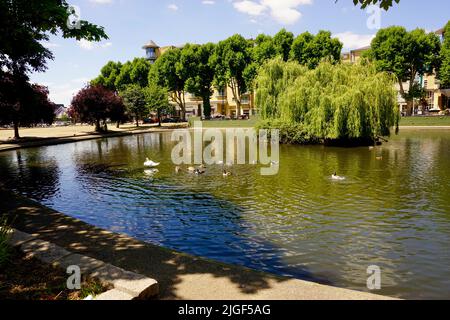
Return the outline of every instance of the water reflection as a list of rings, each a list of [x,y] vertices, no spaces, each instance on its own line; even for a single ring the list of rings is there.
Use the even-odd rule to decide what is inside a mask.
[[[197,176],[185,173],[176,174],[169,160],[174,143],[170,142],[170,134],[150,134],[82,142],[73,144],[20,151],[20,162],[15,152],[0,153],[0,175],[7,185],[51,207],[101,227],[129,234],[140,239],[190,253],[254,268],[365,291],[367,266],[375,264],[382,268],[383,294],[409,298],[450,298],[450,290],[450,204],[447,199],[450,179],[450,132],[428,131],[407,131],[381,147],[371,150],[367,148],[346,149],[340,148],[281,146],[280,170],[277,176],[261,176],[259,166],[248,165],[231,167],[234,176],[222,178],[222,166],[209,166],[205,175]],[[143,161],[147,157],[162,163],[157,174],[151,177],[144,175]],[[346,177],[346,181],[331,181],[330,176],[335,171]]]

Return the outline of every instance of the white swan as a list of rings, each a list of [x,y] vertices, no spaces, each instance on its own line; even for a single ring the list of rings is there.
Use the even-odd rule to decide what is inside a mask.
[[[159,172],[159,170],[157,169],[147,169],[149,170],[144,170],[145,175],[149,176],[153,176],[155,174]]]
[[[156,167],[160,165],[160,163],[157,163],[147,158],[146,159],[145,163],[144,161],[144,166],[149,167]]]
[[[332,175],[331,179],[332,177],[332,180],[341,181],[345,180],[347,178],[339,176],[338,176],[336,172]]]

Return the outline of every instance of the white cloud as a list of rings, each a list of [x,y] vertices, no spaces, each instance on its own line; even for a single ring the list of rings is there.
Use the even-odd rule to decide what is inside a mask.
[[[79,46],[81,48],[85,50],[93,50],[95,46],[93,42],[88,41],[84,39],[80,39],[82,40],[77,41],[77,43]]]
[[[245,0],[243,1],[235,2],[233,5],[238,11],[244,13],[248,14],[252,16],[258,16],[262,14],[267,8],[264,6],[253,1]]]
[[[113,45],[112,42],[108,42],[99,44],[97,43],[88,41],[84,39],[79,40],[81,41],[77,41],[78,46],[84,50],[90,51],[99,48],[105,48],[105,49],[110,47]]]
[[[42,44],[45,48],[50,49],[60,47],[60,45],[55,43],[49,42],[43,42]]]
[[[211,0],[203,0],[202,3],[202,4],[207,5],[214,5],[215,3],[215,1]]]
[[[169,6],[168,4],[168,9],[174,11],[178,11],[179,9],[179,7],[175,4],[170,4]]]
[[[254,1],[244,0],[234,1],[233,6],[239,11],[248,14],[252,16],[260,16],[266,14],[268,14],[275,20],[279,23],[288,25],[296,23],[302,16],[302,14],[298,9],[299,6],[312,4],[313,0],[260,0]]]
[[[356,49],[364,47],[369,46],[375,35],[365,34],[356,34],[352,32],[348,31],[346,32],[340,33],[333,35],[336,37],[344,44],[344,49]]]

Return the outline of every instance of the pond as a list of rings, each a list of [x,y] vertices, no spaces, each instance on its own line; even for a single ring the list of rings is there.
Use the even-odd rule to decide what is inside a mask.
[[[0,153],[0,180],[8,187],[45,205],[99,227],[132,236],[140,240],[211,259],[346,288],[366,291],[367,269],[370,265],[380,266],[382,273],[382,289],[376,293],[403,298],[450,298],[450,131],[428,130],[403,130],[399,136],[393,136],[389,142],[372,150],[368,148],[337,148],[318,146],[280,146],[280,172],[274,176],[262,176],[258,165],[237,165],[230,168],[233,176],[223,177],[222,166],[209,166],[204,175],[193,175],[184,171],[177,174],[170,160],[173,146],[170,133],[155,133],[4,152]],[[146,157],[161,163],[158,174],[147,176],[142,165]],[[332,181],[331,174],[335,171],[346,177],[346,181]]]

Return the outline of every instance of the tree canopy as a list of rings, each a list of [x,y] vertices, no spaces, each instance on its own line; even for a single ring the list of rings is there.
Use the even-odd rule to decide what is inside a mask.
[[[169,95],[166,88],[159,86],[154,82],[151,82],[148,87],[144,89],[145,98],[147,107],[150,112],[156,112],[159,123],[159,126],[161,126],[161,114],[169,114],[173,112],[172,108],[169,103],[168,99]]]
[[[175,48],[169,50],[165,53],[155,62],[149,75],[149,82],[155,81],[159,86],[164,87],[171,93],[170,99],[180,107],[182,115],[182,119],[186,121],[185,94],[186,82],[189,77],[189,73],[182,69],[182,65],[180,65],[181,55],[182,53],[180,48]]]
[[[91,84],[96,85],[101,85],[110,90],[114,91],[118,91],[118,88],[116,86],[116,81],[121,71],[122,67],[122,63],[120,62],[109,61],[101,70],[101,72],[99,76],[93,80],[92,79]]]
[[[137,127],[139,127],[139,120],[141,120],[144,114],[148,111],[147,106],[147,102],[145,93],[143,88],[136,84],[132,84],[125,87],[120,93],[120,95],[127,110],[128,114],[134,117]]]
[[[252,44],[239,34],[236,34],[223,41],[219,42],[216,46],[214,53],[211,58],[211,64],[215,66],[215,82],[216,86],[222,88],[227,86],[231,89],[236,106],[236,115],[241,114],[241,100],[242,94],[248,90],[248,79],[245,78],[247,68],[251,65],[252,59],[251,52]]]
[[[276,54],[281,56],[284,61],[286,61],[289,59],[290,55],[291,48],[294,40],[294,36],[292,32],[289,32],[285,29],[281,29],[273,38],[273,44],[275,48]]]
[[[185,90],[203,99],[203,104],[204,114],[206,118],[210,118],[211,112],[210,98],[213,92],[212,90],[215,72],[214,66],[211,64],[210,59],[214,52],[215,45],[211,43],[209,43],[202,45],[186,45],[182,50],[180,58],[179,70],[184,70],[186,81],[186,85]]]
[[[274,59],[263,65],[256,80],[256,100],[263,120],[270,126],[296,126],[293,134],[297,136],[289,142],[334,141],[351,141],[372,142],[379,136],[388,136],[392,127],[398,124],[399,113],[397,103],[393,77],[386,73],[377,72],[375,66],[371,64],[342,64],[334,65],[329,62],[321,62],[317,68],[312,70],[300,65],[296,62],[285,62],[279,59]]]
[[[16,140],[20,138],[19,131],[19,126],[28,126],[40,123],[52,124],[54,122],[56,105],[50,101],[48,95],[49,93],[46,87],[34,84],[30,84],[25,77],[15,76],[9,73],[0,72],[0,124],[4,124],[8,125],[12,123],[14,126]]]
[[[409,112],[410,114],[412,110],[412,102],[411,97],[407,95],[407,91],[412,91],[415,81],[416,75],[422,75],[430,73],[439,68],[441,48],[439,37],[433,33],[427,33],[422,29],[416,29],[409,32],[403,27],[395,26],[379,30],[371,45],[370,57],[373,59],[378,70],[392,73],[397,77],[402,96],[407,99]],[[409,89],[405,91],[404,82],[409,82]]]
[[[398,4],[399,2],[400,4],[400,0],[353,0],[354,5],[357,6],[359,5],[363,9],[370,5],[379,5],[380,8],[387,10],[393,6],[394,2]]]
[[[445,88],[450,88],[450,20],[445,27],[444,30],[444,41],[442,45],[441,52],[441,56],[442,64],[440,70],[439,75],[441,82],[441,86]]]
[[[291,58],[296,61],[311,68],[315,68],[323,59],[328,58],[331,62],[336,63],[340,61],[343,44],[336,38],[332,38],[331,33],[332,32],[320,30],[318,34],[314,36],[308,32],[301,34],[294,40],[290,53]]]
[[[0,0],[0,37],[0,69],[5,67],[12,73],[26,74],[32,71],[42,71],[46,69],[46,61],[53,58],[52,52],[44,46],[44,42],[49,40],[50,35],[62,34],[63,38],[74,38],[78,40],[84,39],[90,41],[99,41],[107,38],[103,28],[83,20],[79,24],[79,28],[69,28],[67,21],[71,14],[68,3],[63,0],[42,0],[38,1],[18,0]]]
[[[74,115],[77,120],[90,123],[95,123],[96,131],[98,132],[107,131],[106,119],[111,118],[120,118],[119,110],[125,110],[122,99],[114,92],[100,85],[88,85],[80,91],[73,99],[71,103],[71,114]]]

